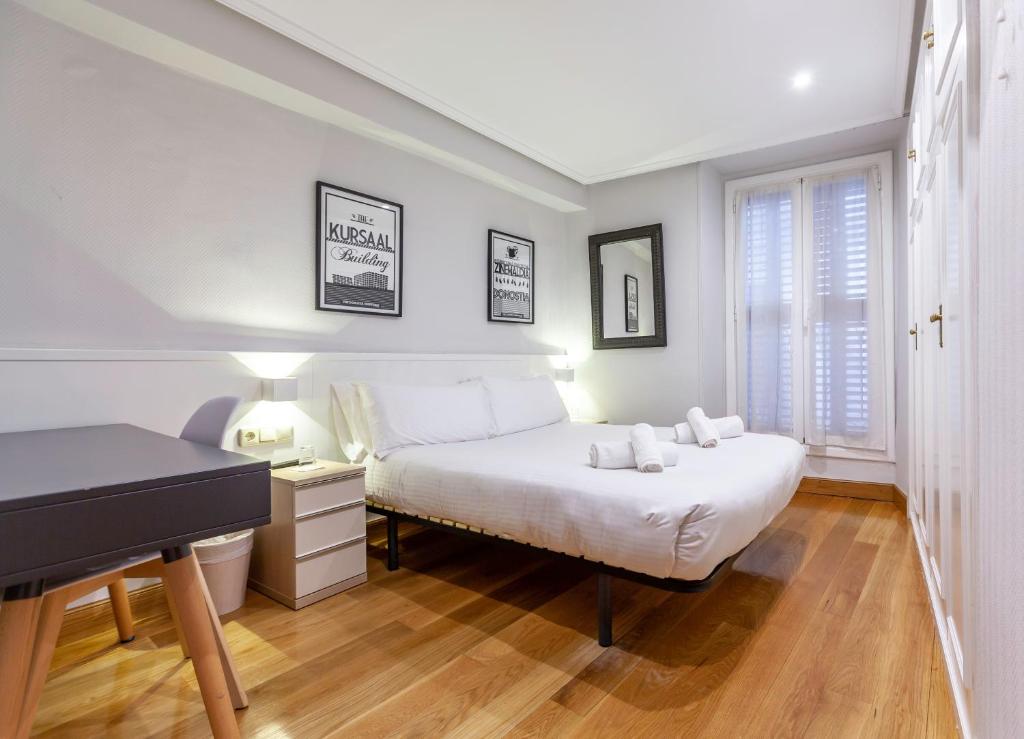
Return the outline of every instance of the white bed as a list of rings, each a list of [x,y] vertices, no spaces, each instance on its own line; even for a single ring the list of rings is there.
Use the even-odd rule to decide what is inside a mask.
[[[804,455],[802,446],[788,437],[748,433],[722,442],[717,449],[701,449],[695,445],[680,445],[679,463],[660,474],[642,474],[635,470],[597,470],[587,464],[589,444],[596,441],[628,439],[629,426],[562,423],[484,440],[409,447],[393,452],[383,460],[367,459],[366,493],[369,500],[407,514],[451,520],[524,543],[657,577],[699,581],[709,576],[717,565],[746,546],[789,503],[801,478]],[[673,430],[659,427],[658,438],[669,440]]]

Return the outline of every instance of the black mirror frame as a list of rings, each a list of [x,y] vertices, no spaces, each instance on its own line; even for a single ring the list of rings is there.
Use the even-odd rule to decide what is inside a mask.
[[[589,250],[593,345],[594,350],[605,349],[659,347],[667,347],[662,230],[662,223],[597,234],[589,236]],[[602,334],[603,322],[603,279],[600,258],[600,247],[604,244],[650,237],[652,249],[653,292],[655,335],[605,338]]]

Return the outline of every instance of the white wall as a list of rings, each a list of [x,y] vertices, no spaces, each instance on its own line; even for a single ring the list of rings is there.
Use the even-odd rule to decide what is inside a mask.
[[[4,269],[0,271],[0,347],[412,351],[560,351],[565,341],[561,319],[564,296],[558,285],[565,267],[565,216],[561,213],[404,152],[181,73],[84,36],[11,3],[0,4],[0,162],[0,231],[4,239]],[[314,182],[319,179],[396,201],[405,205],[405,318],[357,317],[314,311]],[[496,228],[537,241],[536,325],[522,326],[487,323],[484,268],[487,228]]]
[[[978,285],[978,387],[979,481],[974,539],[976,548],[974,620],[975,667],[972,721],[978,737],[1020,737],[1024,721],[1024,571],[1021,560],[1024,549],[1024,461],[1020,431],[1024,410],[1024,386],[1021,381],[1021,367],[1024,362],[1024,295],[1021,288],[1024,260],[1021,235],[1024,231],[1024,57],[1024,3],[983,0],[980,4],[981,64]]]
[[[698,312],[699,326],[700,404],[709,416],[718,417],[726,414],[725,344],[727,312],[725,299],[724,178],[713,163],[701,162],[698,166],[698,204],[699,256]]]
[[[686,410],[699,400],[697,293],[698,285],[697,165],[690,165],[590,186],[587,212],[570,216],[570,256],[567,272],[569,354],[578,367],[576,375],[584,393],[581,414],[606,417],[613,423],[630,423],[642,420],[654,424],[671,425],[683,419]],[[665,275],[667,346],[660,348],[592,350],[590,318],[590,298],[587,236],[592,234],[662,222]]]

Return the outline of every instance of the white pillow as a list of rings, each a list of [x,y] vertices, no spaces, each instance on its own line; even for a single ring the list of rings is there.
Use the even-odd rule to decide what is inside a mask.
[[[533,378],[517,379],[486,377],[482,380],[488,396],[496,427],[496,435],[508,434],[549,425],[568,419],[568,413],[553,380],[548,376],[538,376]]]
[[[486,392],[480,383],[437,386],[413,386],[370,383],[357,383],[358,388],[375,457],[383,459],[392,452],[405,446],[433,444],[485,439],[492,435],[493,423]]]
[[[332,383],[333,402],[332,407],[335,428],[340,448],[349,460],[354,463],[360,461],[373,451],[373,443],[368,430],[360,396],[354,384],[350,382]]]

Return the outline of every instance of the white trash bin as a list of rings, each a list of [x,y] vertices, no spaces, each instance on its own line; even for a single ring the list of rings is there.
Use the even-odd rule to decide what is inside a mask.
[[[253,529],[214,537],[194,543],[192,547],[204,575],[215,607],[220,616],[239,609],[244,604],[251,552],[253,545]]]

